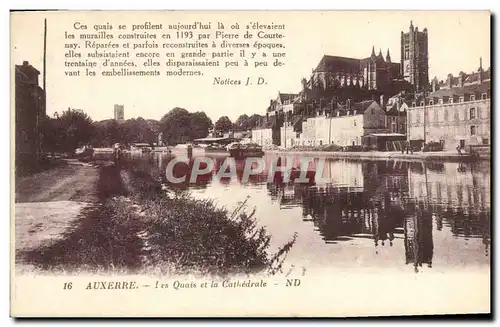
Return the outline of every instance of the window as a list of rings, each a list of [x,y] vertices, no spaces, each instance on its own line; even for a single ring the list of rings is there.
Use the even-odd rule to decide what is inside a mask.
[[[420,106],[424,106],[425,105],[424,101],[421,101],[420,104]]]
[[[486,93],[482,93],[481,98],[483,100],[487,99],[487,94]]]
[[[476,126],[470,126],[470,135],[476,135]]]
[[[487,138],[483,138],[482,141],[483,146],[484,145],[488,145],[489,143],[489,139]]]
[[[453,97],[450,97],[448,102],[451,104],[453,103]]]
[[[469,117],[470,115],[470,120],[476,119],[476,109],[474,108],[470,108],[470,113]]]
[[[470,101],[475,101],[475,95],[471,95],[470,97]]]
[[[443,99],[439,99],[438,102],[441,106],[443,103]]]
[[[418,123],[420,123],[420,119],[421,117],[420,112],[417,112],[416,121]]]
[[[355,126],[357,126],[357,123],[355,119],[353,122],[354,127]]]
[[[375,114],[375,111],[373,107],[371,110],[371,114]]]
[[[459,103],[463,103],[464,101],[464,97],[460,97],[459,99]]]
[[[416,103],[414,101],[412,104],[412,107],[416,107]]]
[[[431,106],[434,104],[433,100],[430,100],[429,103],[430,107]]]

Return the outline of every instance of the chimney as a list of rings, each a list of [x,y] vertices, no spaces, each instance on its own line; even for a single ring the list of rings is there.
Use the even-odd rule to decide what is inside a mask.
[[[432,92],[436,92],[438,88],[437,87],[438,81],[436,76],[432,81]]]
[[[482,56],[480,59],[480,66],[478,70],[478,80],[480,84],[483,82],[483,76],[482,72],[483,74],[482,61]]]
[[[23,66],[29,66],[29,62],[27,61],[23,61]]]
[[[451,89],[453,85],[453,76],[450,72],[450,74],[448,74],[447,81],[447,86]]]
[[[458,77],[458,81],[459,87],[463,87],[464,86],[464,82],[465,74],[464,72],[460,72]]]

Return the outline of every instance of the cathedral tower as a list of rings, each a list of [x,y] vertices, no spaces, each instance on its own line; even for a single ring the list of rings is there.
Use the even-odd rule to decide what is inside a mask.
[[[429,84],[428,71],[428,33],[426,28],[421,32],[419,32],[418,27],[414,27],[411,21],[410,25],[409,32],[405,33],[401,30],[401,74],[405,80],[414,85],[416,90],[421,90],[427,88]]]

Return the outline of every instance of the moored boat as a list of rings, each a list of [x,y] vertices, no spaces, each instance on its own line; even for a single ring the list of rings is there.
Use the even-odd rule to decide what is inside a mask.
[[[206,153],[214,152],[218,153],[221,152],[227,152],[227,150],[226,146],[218,144],[210,144],[209,146],[203,147]]]
[[[249,143],[247,144],[234,144],[228,147],[229,152],[231,157],[239,158],[256,157],[260,157],[264,156],[264,152],[261,146],[257,144],[253,143]]]

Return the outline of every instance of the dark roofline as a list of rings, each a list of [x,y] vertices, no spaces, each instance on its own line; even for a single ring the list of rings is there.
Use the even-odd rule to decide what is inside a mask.
[[[27,63],[27,62],[20,65],[15,65],[15,68],[18,69],[22,72],[24,70],[28,69],[37,73],[38,74],[40,74],[40,71],[30,64]]]

